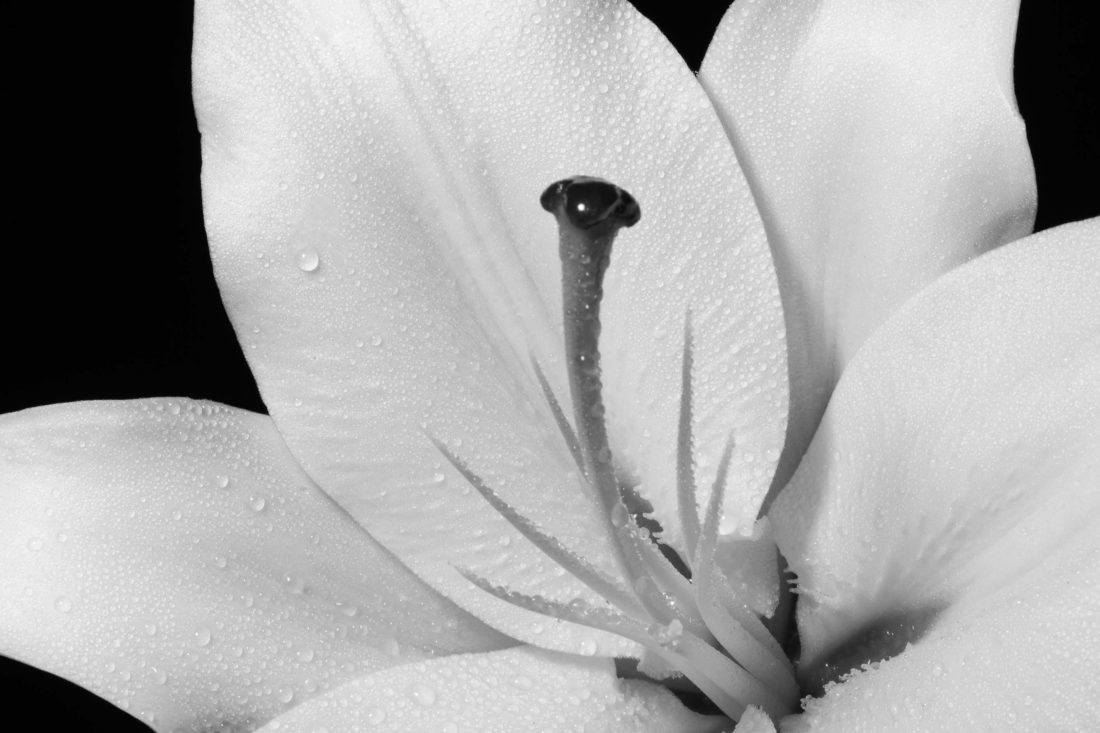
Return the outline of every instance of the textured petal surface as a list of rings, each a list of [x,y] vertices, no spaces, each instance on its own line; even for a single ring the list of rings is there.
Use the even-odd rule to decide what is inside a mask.
[[[588,659],[526,647],[490,653],[462,655],[416,663],[356,679],[291,711],[268,724],[261,733],[314,733],[319,730],[407,733],[509,733],[522,730],[552,733],[608,733],[617,732],[690,733],[716,732],[729,725],[725,718],[705,717],[689,711],[666,689],[647,683],[616,679],[613,664],[607,659]]]
[[[799,619],[805,673],[827,658],[846,667],[914,646],[855,684],[887,709],[874,713],[839,712],[837,720],[885,721],[893,706],[930,722],[920,730],[974,729],[957,721],[982,721],[981,729],[1012,716],[1049,723],[1025,729],[1074,729],[1055,721],[1097,721],[1100,686],[1092,672],[1094,650],[1100,645],[1100,418],[1100,289],[1100,218],[1038,234],[988,254],[931,285],[871,337],[844,374],[805,460],[770,512],[781,549],[799,578]],[[846,684],[822,703],[829,710],[856,703]],[[865,730],[894,729],[867,723]]]
[[[1095,650],[1100,647],[1100,557],[1095,539],[1078,533],[1058,552],[1044,555],[1026,575],[983,600],[979,608],[951,609],[925,638],[902,653],[831,688],[824,698],[810,700],[803,715],[781,727],[784,733],[876,733],[887,730],[902,733],[951,733],[976,730],[1085,731],[1100,728],[1100,687],[1095,674]]]
[[[841,371],[870,332],[904,301],[938,275],[984,251],[1030,233],[1036,200],[1032,162],[1012,90],[1012,61],[1018,0],[879,2],[875,0],[743,0],[734,4],[718,29],[701,70],[701,79],[717,106],[753,188],[775,256],[787,320],[792,385],[790,435],[777,480],[780,487],[797,465]]]
[[[4,506],[0,523],[0,651],[73,680],[149,722],[158,730],[251,729],[291,706],[353,677],[436,654],[501,648],[508,641],[422,584],[314,485],[291,458],[269,418],[215,404],[180,400],[146,400],[133,402],[86,402],[32,409],[0,418],[0,485]]]
[[[656,29],[624,3],[467,2],[463,3],[303,2],[199,3],[196,32],[196,100],[203,137],[205,211],[219,286],[273,416],[305,470],[423,578],[500,628],[531,642],[574,651],[611,650],[605,638],[521,613],[474,588],[453,569],[458,564],[520,591],[564,599],[592,596],[496,517],[432,446],[426,432],[443,442],[517,509],[605,570],[611,553],[530,367],[529,353],[541,362],[561,400],[568,398],[563,364],[556,226],[537,201],[548,183],[575,173],[599,174],[628,188],[642,204],[642,222],[620,236],[606,286],[605,363],[613,447],[623,473],[638,481],[671,527],[682,328],[689,307],[696,325],[699,483],[708,486],[724,440],[734,430],[740,450],[731,478],[730,523],[754,518],[785,432],[786,368],[780,303],[763,228],[717,117],[686,67]]]

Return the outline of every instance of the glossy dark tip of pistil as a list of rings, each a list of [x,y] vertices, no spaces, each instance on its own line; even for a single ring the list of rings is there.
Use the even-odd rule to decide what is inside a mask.
[[[539,198],[543,209],[556,215],[564,215],[573,226],[587,231],[604,223],[617,227],[631,227],[640,220],[640,207],[632,195],[618,186],[603,179],[585,176],[577,176],[552,183]]]

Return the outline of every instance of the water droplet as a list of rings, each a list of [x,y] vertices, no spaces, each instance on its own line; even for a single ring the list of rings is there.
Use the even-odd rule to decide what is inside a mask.
[[[209,645],[212,639],[212,636],[210,630],[206,628],[201,628],[195,631],[194,636],[195,643],[200,647],[204,647]]]
[[[42,549],[44,545],[44,540],[39,537],[32,537],[27,541],[26,546],[29,550],[34,551],[38,551]]]
[[[383,641],[382,646],[383,651],[391,656],[398,656],[400,649],[398,642],[394,639],[390,638]]]
[[[369,710],[366,717],[368,722],[375,725],[382,723],[386,717],[386,713],[383,709],[375,707]]]
[[[146,635],[151,636],[155,636],[157,632],[157,626],[154,624],[147,624],[144,628]]]
[[[224,489],[228,488],[230,481],[229,477],[225,475],[220,475],[216,477],[215,481],[218,487]]]
[[[249,499],[249,505],[252,510],[256,512],[262,512],[266,507],[266,499],[261,496],[254,496]]]
[[[596,642],[590,639],[586,639],[581,642],[579,648],[580,653],[585,656],[593,656],[596,654],[597,648]]]
[[[311,649],[307,648],[299,650],[297,656],[300,661],[308,663],[314,660],[315,652]]]
[[[303,578],[289,574],[284,577],[284,581],[287,585],[291,593],[295,595],[300,595],[304,593],[306,584]]]
[[[59,612],[66,613],[70,612],[72,608],[72,603],[70,599],[65,596],[59,596],[55,601],[54,605]]]
[[[379,347],[383,344],[383,340],[382,336],[378,335],[371,336],[370,342],[372,346]]]
[[[292,689],[288,688],[282,688],[279,693],[278,697],[281,702],[285,704],[291,702],[294,697],[294,693]]]
[[[434,704],[436,700],[436,693],[434,689],[425,685],[417,685],[412,689],[411,694],[414,700],[424,706],[430,706]]]
[[[532,689],[534,683],[530,678],[522,675],[517,677],[513,680],[513,684],[518,688],[524,690]]]
[[[624,504],[620,502],[613,506],[610,513],[610,521],[613,526],[620,529],[626,525],[628,516],[628,511]]]
[[[150,670],[153,676],[154,682],[159,685],[164,685],[167,680],[167,674],[165,671],[155,667],[151,667]]]
[[[313,272],[318,268],[320,259],[317,251],[312,249],[305,249],[298,252],[296,257],[298,268],[304,272]]]
[[[219,569],[225,569],[227,566],[227,559],[222,556],[214,556],[214,565]]]
[[[437,472],[432,475],[432,483],[440,484],[444,482],[446,477],[442,472]]]

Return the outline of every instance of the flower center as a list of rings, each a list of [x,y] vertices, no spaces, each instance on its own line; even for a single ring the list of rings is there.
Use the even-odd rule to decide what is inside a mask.
[[[579,176],[554,183],[541,195],[541,203],[558,221],[567,363],[575,432],[536,361],[532,368],[562,435],[596,501],[615,556],[619,577],[610,577],[512,507],[446,446],[433,440],[441,452],[494,509],[543,552],[608,602],[599,608],[579,598],[565,604],[550,599],[519,593],[459,567],[465,578],[492,595],[526,609],[626,637],[645,648],[637,670],[654,679],[686,678],[727,715],[737,720],[748,705],[759,706],[775,718],[792,711],[800,694],[791,666],[780,645],[745,601],[737,596],[715,559],[727,472],[734,447],[732,437],[727,443],[702,521],[698,513],[692,453],[691,397],[692,337],[690,314],[686,315],[677,465],[677,502],[687,557],[677,558],[690,576],[681,573],[662,551],[672,554],[639,520],[638,501],[616,476],[604,415],[599,345],[603,277],[610,262],[612,245],[619,230],[639,222],[640,208],[632,196],[614,184],[597,178]]]

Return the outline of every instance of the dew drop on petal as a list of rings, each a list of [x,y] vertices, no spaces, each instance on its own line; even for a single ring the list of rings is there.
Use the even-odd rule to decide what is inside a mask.
[[[625,505],[617,502],[611,510],[610,515],[610,521],[613,526],[617,528],[622,528],[626,525],[628,516],[628,511]]]
[[[296,258],[297,264],[300,270],[304,272],[313,272],[318,268],[320,260],[318,252],[313,249],[303,249],[297,253]]]
[[[212,637],[210,630],[206,628],[201,628],[195,631],[194,636],[195,643],[200,647],[204,647],[210,644]]]
[[[434,704],[436,700],[436,693],[434,689],[425,685],[416,685],[411,691],[411,695],[415,701],[424,706],[430,706]]]

